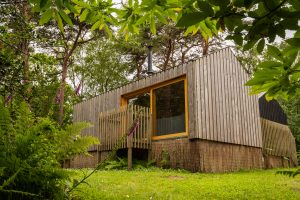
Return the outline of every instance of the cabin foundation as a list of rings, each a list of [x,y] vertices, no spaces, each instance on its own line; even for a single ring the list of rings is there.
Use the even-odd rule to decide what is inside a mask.
[[[195,172],[224,172],[235,171],[243,169],[247,170],[250,169],[260,169],[263,165],[262,152],[261,148],[232,144],[209,141],[198,139],[190,140],[186,138],[180,138],[182,139],[164,140],[156,141],[152,142],[152,151],[151,155],[152,159],[156,160],[158,166],[161,166],[160,162],[164,159],[162,154],[169,154],[170,160],[170,167],[184,169]]]

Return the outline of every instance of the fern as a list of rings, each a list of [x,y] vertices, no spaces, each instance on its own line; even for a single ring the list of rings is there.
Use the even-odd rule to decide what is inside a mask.
[[[90,137],[82,137],[80,134],[83,129],[91,126],[85,123],[80,123],[68,126],[64,129],[60,127],[57,123],[48,118],[36,118],[24,102],[13,102],[9,110],[0,101],[0,197],[6,199],[23,199],[37,197],[40,199],[62,199],[67,197],[66,184],[70,179],[68,173],[61,168],[61,163],[63,159],[70,158],[76,154],[81,153],[86,154],[88,147],[99,142],[96,138]]]
[[[286,175],[290,177],[294,177],[300,174],[300,168],[295,169],[297,170],[285,170],[277,171],[276,174],[281,174]]]

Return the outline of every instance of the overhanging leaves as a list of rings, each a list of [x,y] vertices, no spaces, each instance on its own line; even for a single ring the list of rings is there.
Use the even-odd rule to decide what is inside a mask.
[[[204,20],[207,16],[204,12],[194,12],[190,13],[183,13],[181,17],[178,21],[176,25],[176,26],[181,27],[188,27],[196,24],[199,23],[199,22]]]

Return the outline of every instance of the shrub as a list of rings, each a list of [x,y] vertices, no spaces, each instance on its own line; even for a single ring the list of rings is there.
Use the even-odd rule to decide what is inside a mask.
[[[93,137],[81,137],[80,134],[82,129],[89,127],[87,123],[79,123],[72,125],[68,125],[63,129],[55,122],[47,118],[37,118],[33,116],[28,107],[24,102],[14,102],[10,109],[4,106],[0,98],[0,196],[6,199],[61,199],[66,198],[66,183],[70,181],[69,174],[61,168],[61,164],[65,159],[69,159],[76,154],[81,153],[87,153],[87,148],[91,145],[98,144],[98,140]]]

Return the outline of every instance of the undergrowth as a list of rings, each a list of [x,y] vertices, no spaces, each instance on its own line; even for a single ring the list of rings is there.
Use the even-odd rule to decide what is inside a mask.
[[[81,153],[87,154],[87,148],[94,144],[98,144],[98,140],[93,137],[80,137],[81,130],[91,125],[84,123],[79,123],[72,125],[68,125],[63,129],[55,122],[48,118],[39,118],[35,117],[28,107],[26,103],[22,102],[15,102],[9,107],[5,107],[0,97],[0,195],[1,199],[60,199],[69,198],[68,193],[69,188],[74,184],[69,174],[61,167],[64,160],[69,159],[76,154]]]

